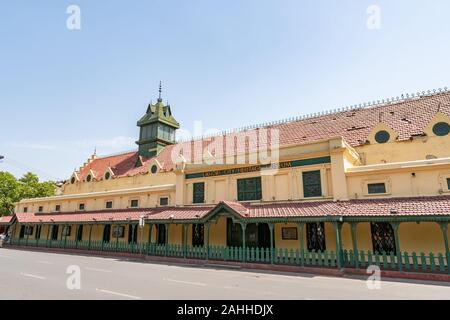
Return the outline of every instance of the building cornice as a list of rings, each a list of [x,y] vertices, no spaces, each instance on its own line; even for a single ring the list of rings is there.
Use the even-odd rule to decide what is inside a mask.
[[[137,188],[119,189],[106,191],[75,194],[38,198],[24,199],[19,202],[20,204],[27,203],[45,202],[52,201],[57,201],[75,199],[79,199],[97,197],[106,197],[114,195],[123,195],[139,193],[146,193],[151,192],[166,191],[175,190],[175,184],[168,184],[164,185]]]
[[[450,166],[450,158],[439,158],[439,159],[411,161],[391,163],[360,166],[351,167],[346,169],[346,175],[354,175],[363,174],[378,173],[388,171],[399,171],[415,169],[420,170],[426,170],[432,167],[433,168],[440,166]]]

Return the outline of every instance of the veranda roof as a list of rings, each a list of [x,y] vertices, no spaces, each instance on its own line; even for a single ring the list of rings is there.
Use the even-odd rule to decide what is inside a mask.
[[[214,206],[198,206],[166,207],[142,209],[113,210],[82,212],[41,214],[39,213],[16,213],[15,217],[19,223],[94,223],[138,221],[143,215],[148,222],[175,222],[186,221],[207,221],[211,216],[220,211],[228,211],[238,218],[245,220],[273,218],[287,219],[292,218],[348,217],[403,217],[426,216],[441,216],[450,218],[450,196],[436,196],[434,197],[396,198],[380,199],[361,199],[346,201],[313,201],[270,203],[243,203],[224,201]],[[3,217],[0,224],[3,220],[7,221],[8,217]]]

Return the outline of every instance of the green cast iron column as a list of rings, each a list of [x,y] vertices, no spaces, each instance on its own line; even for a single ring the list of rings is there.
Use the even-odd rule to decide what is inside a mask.
[[[274,224],[272,223],[268,223],[269,228],[270,232],[270,254],[271,264],[275,263],[274,262],[274,234],[273,236]]]
[[[119,251],[118,250],[119,238],[119,225],[114,226],[117,228],[116,231],[116,243],[115,252]]]
[[[398,267],[399,272],[400,271],[402,271],[402,258],[400,250],[400,245],[399,238],[398,234],[399,224],[398,222],[393,222],[392,224],[391,222],[392,229],[393,227],[395,242],[397,259]]]
[[[246,228],[247,224],[245,223],[241,223],[241,227],[243,236],[243,262],[246,262]]]
[[[92,249],[91,248],[91,244],[92,232],[93,225],[91,224],[90,224],[89,236],[88,245],[88,250]]]
[[[135,245],[134,237],[135,233],[135,225],[131,224],[130,223],[132,233],[131,237],[132,241],[131,244],[131,252],[134,253]]]
[[[336,242],[336,252],[337,262],[337,266],[339,269],[343,268],[342,249],[341,231],[342,229],[342,222],[335,222],[334,225],[335,223]]]
[[[205,227],[206,243],[206,258],[208,261],[209,257],[209,223],[205,223],[204,227]]]
[[[187,243],[187,238],[188,224],[183,224],[183,240],[182,238],[183,246],[183,258],[186,259]]]
[[[66,248],[67,238],[67,231],[68,227],[66,224],[65,229],[66,229],[64,237],[64,248]]]
[[[447,263],[448,272],[450,275],[450,254],[448,236],[448,222],[441,222],[439,224],[442,231],[444,240],[445,248],[445,255]]]
[[[301,264],[303,267],[304,263],[304,227],[305,224],[303,222],[299,222],[298,225],[299,231],[300,249]]]
[[[25,229],[27,233],[26,242],[26,246],[28,246],[29,236],[29,231],[30,225],[26,225]]]
[[[106,225],[107,224],[103,225],[103,230],[102,239],[101,243],[102,241],[101,247],[101,251],[103,251],[104,247],[104,241],[105,243],[104,238],[104,237]]]
[[[444,241],[446,254],[448,254],[450,250],[449,249],[448,233],[448,222],[443,222],[439,223],[439,224],[443,234]]]
[[[46,247],[50,246],[49,245],[49,241],[50,233],[51,225],[47,225],[48,229],[47,232]]]
[[[165,225],[165,232],[166,230],[165,235],[165,256],[167,256],[168,252],[168,245],[169,245],[168,241],[169,237],[168,239],[169,229],[169,224],[165,224],[164,227]]]
[[[149,224],[149,233],[148,238],[147,251],[147,255],[150,255],[151,251],[151,244],[152,232],[153,224]]]
[[[38,227],[42,226],[40,225],[36,225],[36,234],[35,232],[34,237],[36,240],[36,247],[40,246],[39,245],[39,240],[37,236],[38,235],[37,232]],[[41,235],[39,235],[39,237],[40,239]]]
[[[353,245],[354,256],[355,262],[355,267],[358,268],[359,266],[358,252],[357,239],[357,227],[358,223],[353,222],[351,223],[350,224],[351,228],[351,232]]]
[[[74,247],[78,248],[78,235],[80,227],[79,223],[76,228],[75,237],[75,244],[76,246]]]

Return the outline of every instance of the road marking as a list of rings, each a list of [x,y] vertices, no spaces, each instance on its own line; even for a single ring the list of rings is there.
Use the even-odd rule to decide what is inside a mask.
[[[37,263],[50,265],[54,264],[52,262],[44,261],[36,261]]]
[[[101,269],[95,268],[85,267],[86,270],[88,270],[107,273],[112,273],[112,271],[111,270]]]
[[[96,292],[97,291],[113,295],[125,297],[133,299],[141,299],[143,298],[139,297],[122,293],[112,291],[108,290],[100,289],[96,288]]]
[[[44,280],[47,278],[39,276],[31,274],[25,273],[19,273],[23,276],[34,278],[42,280]]]
[[[164,281],[167,281],[172,282],[185,284],[199,286],[203,286],[203,287],[207,285],[204,283],[194,282],[184,281],[172,279],[167,278],[163,278]]]

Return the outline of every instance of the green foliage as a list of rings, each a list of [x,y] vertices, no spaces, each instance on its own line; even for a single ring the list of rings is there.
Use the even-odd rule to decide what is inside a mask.
[[[27,198],[35,198],[46,197],[55,195],[56,187],[55,182],[39,182],[39,178],[33,173],[26,173],[23,177],[18,180],[11,174],[7,172],[0,172],[0,216],[12,214],[14,207],[14,203]]]

